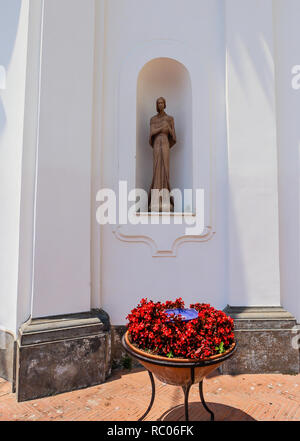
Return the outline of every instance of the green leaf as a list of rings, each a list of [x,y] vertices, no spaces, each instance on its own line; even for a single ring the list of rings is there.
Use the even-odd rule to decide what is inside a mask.
[[[221,341],[220,345],[215,347],[215,350],[218,351],[219,354],[221,354],[225,352],[224,345],[223,341],[222,343]]]

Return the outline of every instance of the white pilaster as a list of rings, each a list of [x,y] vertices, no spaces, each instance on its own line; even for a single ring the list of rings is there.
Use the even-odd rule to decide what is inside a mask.
[[[227,83],[228,155],[229,189],[229,215],[228,222],[229,244],[229,304],[233,306],[273,306],[280,304],[279,258],[278,207],[275,93],[272,6],[272,0],[226,0]]]
[[[300,323],[300,299],[299,295],[300,283],[300,175],[300,126],[299,122],[300,110],[300,86],[299,75],[296,84],[297,88],[293,88],[293,77],[296,81],[296,75],[292,73],[294,67],[300,65],[300,55],[299,51],[300,31],[299,27],[300,17],[300,5],[298,0],[274,0],[274,17],[276,68],[277,115],[278,135],[279,169],[279,202],[280,224],[280,259],[281,281],[281,305],[294,315]]]
[[[94,0],[52,0],[44,2],[42,53],[40,88],[40,105],[38,143],[35,214],[34,254],[33,258],[34,270],[32,308],[32,316],[37,317],[81,312],[90,310],[90,277],[91,171],[92,117],[93,101],[94,37]]]
[[[18,285],[20,208],[23,143],[24,116],[26,81],[27,45],[29,10],[29,0],[22,1],[6,1],[0,3],[0,64],[7,80],[0,91],[0,207],[1,211],[0,220],[0,242],[1,246],[0,259],[0,330],[7,330],[15,334],[17,329],[17,307]]]

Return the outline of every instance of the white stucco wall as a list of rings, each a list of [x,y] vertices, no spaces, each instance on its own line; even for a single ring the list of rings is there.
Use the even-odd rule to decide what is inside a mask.
[[[22,161],[24,118],[26,73],[27,61],[27,45],[29,0],[0,0],[0,63],[6,71],[6,88],[0,91],[0,205],[1,209],[0,226],[0,327],[15,333],[17,326],[17,307],[19,248],[19,235]]]
[[[205,301],[221,309],[227,304],[242,306],[282,305],[300,319],[299,294],[299,138],[300,91],[291,89],[291,67],[300,63],[298,52],[300,8],[298,0],[189,0],[189,10],[183,0],[107,0],[29,0],[0,0],[0,63],[6,70],[6,88],[0,91],[0,199],[2,215],[0,219],[0,326],[13,332],[31,314],[36,317],[85,311],[100,305],[109,313],[113,324],[123,324],[128,312],[144,295],[155,300],[182,296],[186,302]],[[193,181],[209,188],[207,207],[216,235],[206,242],[181,243],[175,258],[154,258],[148,244],[120,242],[109,226],[100,230],[95,220],[97,191],[101,186],[114,188],[121,168],[126,164],[126,152],[120,157],[118,102],[136,87],[131,84],[124,93],[118,89],[126,76],[121,68],[138,62],[144,46],[151,56],[175,56],[178,47],[178,61],[184,58],[198,80],[196,90],[203,98],[195,107],[198,116],[196,156],[193,162]],[[135,165],[129,161],[129,175],[134,175]],[[27,48],[28,19],[31,23]]]
[[[115,237],[110,226],[105,226],[102,231],[101,252],[101,293],[102,307],[109,313],[113,324],[123,324],[127,314],[144,295],[155,300],[183,297],[188,305],[194,301],[210,302],[218,308],[225,307],[227,298],[226,169],[225,73],[224,1],[213,1],[191,0],[187,11],[186,4],[180,0],[152,1],[131,0],[127,1],[109,0],[106,7],[106,24],[103,114],[102,165],[102,187],[115,188],[119,177],[125,177],[127,172],[129,181],[133,179],[135,167],[132,146],[135,142],[135,111],[134,102],[137,85],[132,83],[132,78],[139,75],[134,66],[143,66],[150,58],[169,57],[185,64],[191,73],[194,109],[197,113],[197,123],[193,128],[196,139],[193,178],[198,185],[207,185],[208,206],[213,213],[216,234],[210,241],[199,243],[185,243],[179,246],[177,257],[158,258],[152,256],[151,249],[148,244],[122,242]],[[168,114],[175,114],[170,104],[167,109]],[[118,108],[120,100],[123,107],[121,113]],[[155,102],[156,96],[152,96],[151,103]],[[145,150],[150,147],[145,143]],[[121,124],[122,130],[117,129]]]

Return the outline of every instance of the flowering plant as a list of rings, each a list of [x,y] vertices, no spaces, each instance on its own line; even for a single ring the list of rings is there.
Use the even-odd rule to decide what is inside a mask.
[[[145,351],[158,355],[174,358],[202,359],[225,352],[234,342],[234,335],[233,331],[234,327],[233,319],[227,315],[222,311],[217,310],[208,304],[201,303],[191,304],[189,308],[194,308],[198,313],[198,318],[188,321],[183,321],[181,316],[173,314],[171,317],[164,311],[168,309],[184,309],[184,303],[181,297],[174,301],[166,301],[165,303],[149,301],[145,297],[137,307],[133,309],[127,317],[128,322],[127,327],[132,344]]]

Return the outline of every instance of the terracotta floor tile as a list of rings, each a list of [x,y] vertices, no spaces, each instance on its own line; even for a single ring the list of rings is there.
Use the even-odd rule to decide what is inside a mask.
[[[96,421],[128,421],[137,420],[145,411],[150,401],[151,395],[151,388],[148,374],[145,370],[136,369],[131,371],[115,371],[106,383],[93,387],[24,403],[17,403],[15,395],[11,393],[11,384],[0,378],[0,421],[31,421],[83,421],[87,420]],[[294,376],[271,374],[273,375],[241,375],[235,376],[221,375],[216,372],[204,381],[204,392],[208,405],[215,413],[215,420],[236,421],[259,420],[300,421],[300,375]],[[146,420],[184,421],[184,398],[181,388],[167,385],[155,380],[156,386],[156,399],[153,407]],[[209,420],[210,416],[203,407],[200,401],[198,386],[194,385],[191,389],[189,411],[191,421],[196,420],[204,421]]]

